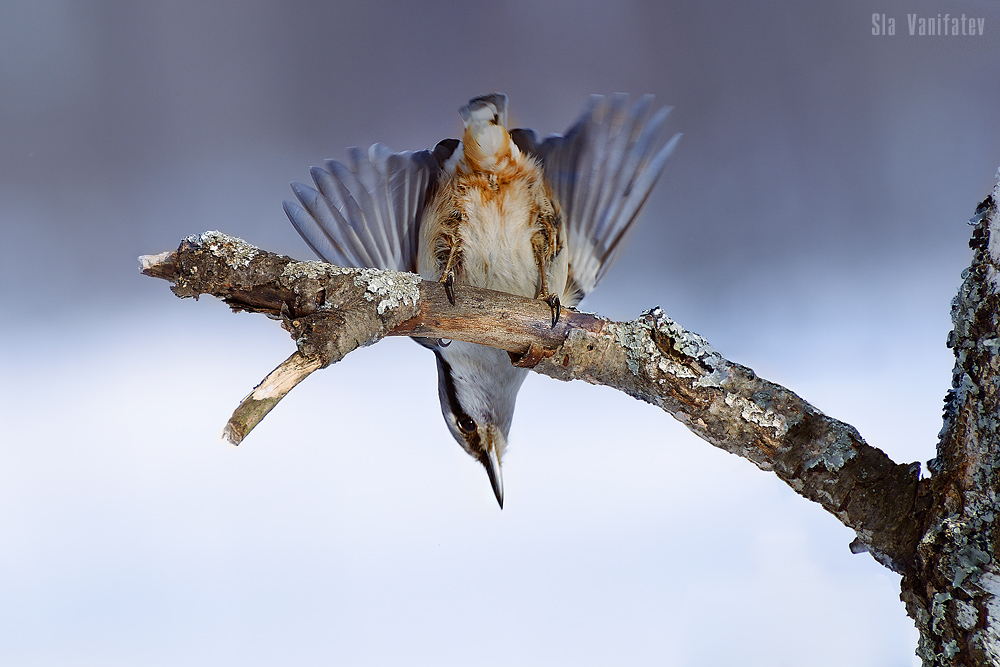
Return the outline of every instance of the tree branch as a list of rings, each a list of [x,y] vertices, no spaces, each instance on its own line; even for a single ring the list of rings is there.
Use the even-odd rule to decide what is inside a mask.
[[[226,435],[237,444],[281,397],[311,372],[336,362],[352,350],[390,335],[454,339],[506,349],[515,363],[560,380],[578,379],[613,387],[668,411],[706,441],[774,472],[800,495],[820,504],[858,534],[854,550],[869,550],[880,562],[898,572],[912,572],[927,503],[917,494],[919,464],[897,465],[881,451],[866,444],[854,428],[825,415],[787,389],[757,377],[750,369],[725,359],[701,337],[682,328],[656,307],[633,322],[617,322],[567,309],[553,329],[549,306],[541,301],[460,285],[455,306],[449,302],[441,285],[410,274],[367,269],[346,269],[319,262],[300,262],[264,251],[216,231],[186,238],[175,252],[141,258],[143,274],[168,280],[179,298],[211,294],[224,300],[232,309],[260,312],[279,320],[296,342],[297,351],[244,400],[227,427]]]

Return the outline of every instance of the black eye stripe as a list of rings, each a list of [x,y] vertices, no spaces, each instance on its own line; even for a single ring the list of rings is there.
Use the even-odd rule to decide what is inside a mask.
[[[451,411],[459,424],[462,420],[467,419],[475,423],[462,409],[457,397],[457,392],[450,364],[446,361],[437,350],[435,354],[441,370],[441,376],[444,381],[446,395]]]

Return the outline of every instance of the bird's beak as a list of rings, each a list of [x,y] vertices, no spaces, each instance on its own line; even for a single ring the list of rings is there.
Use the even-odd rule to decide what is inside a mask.
[[[489,477],[491,485],[501,509],[503,508],[503,484],[500,460],[495,442],[491,441],[487,445],[485,453],[481,459],[481,462],[485,468]]]

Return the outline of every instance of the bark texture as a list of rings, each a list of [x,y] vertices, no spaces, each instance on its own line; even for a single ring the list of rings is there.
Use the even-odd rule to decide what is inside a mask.
[[[214,294],[236,310],[261,312],[282,322],[298,348],[243,401],[226,428],[225,436],[236,445],[284,395],[311,372],[335,362],[354,349],[391,335],[463,340],[508,350],[513,363],[560,380],[579,379],[616,388],[667,411],[704,440],[773,472],[800,495],[819,504],[858,534],[851,550],[870,552],[880,563],[903,575],[902,598],[921,635],[917,652],[926,667],[1000,665],[1000,566],[998,562],[1000,507],[1000,216],[997,211],[1000,183],[972,221],[974,258],[952,307],[954,329],[948,340],[957,357],[936,458],[929,463],[930,478],[921,480],[919,463],[895,463],[880,450],[867,444],[854,428],[822,413],[788,389],[756,376],[752,370],[726,359],[697,334],[687,331],[655,307],[632,322],[615,322],[567,308],[555,328],[545,302],[458,285],[456,305],[449,302],[442,285],[411,274],[365,269],[346,269],[318,262],[301,262],[267,252],[215,231],[186,238],[176,251],[140,258],[144,274],[169,280],[178,297]]]

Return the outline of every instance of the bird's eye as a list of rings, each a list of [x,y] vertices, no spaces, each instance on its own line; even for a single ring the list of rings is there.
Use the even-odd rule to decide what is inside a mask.
[[[473,419],[464,415],[457,419],[457,424],[461,431],[467,434],[474,433],[477,429],[477,424]]]

